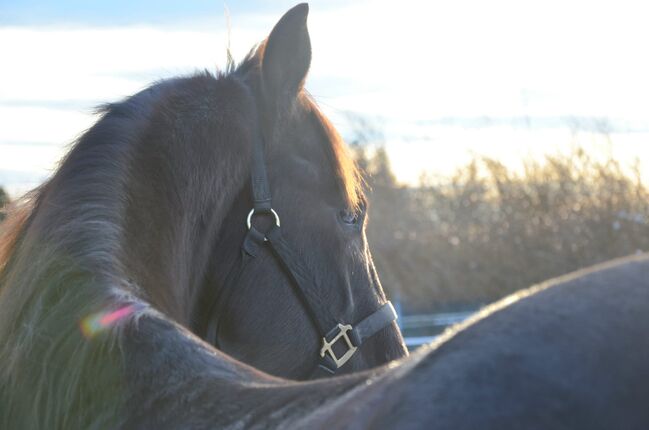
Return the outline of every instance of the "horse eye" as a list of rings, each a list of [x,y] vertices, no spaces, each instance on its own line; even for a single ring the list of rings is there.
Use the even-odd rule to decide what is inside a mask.
[[[354,225],[358,223],[359,219],[359,217],[358,213],[352,211],[346,210],[341,210],[340,213],[340,217],[343,222],[350,225]]]

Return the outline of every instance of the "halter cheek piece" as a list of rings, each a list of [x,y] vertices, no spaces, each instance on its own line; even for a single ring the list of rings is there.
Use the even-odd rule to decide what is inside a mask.
[[[253,208],[248,215],[247,220],[248,231],[242,245],[241,262],[238,270],[233,270],[227,278],[223,289],[226,295],[232,294],[233,289],[248,263],[266,246],[270,248],[278,263],[288,276],[295,292],[305,308],[310,318],[321,337],[321,347],[315,372],[325,372],[333,374],[348,361],[366,340],[396,320],[397,315],[391,302],[387,301],[374,312],[362,320],[352,325],[343,323],[331,315],[324,297],[322,287],[297,253],[292,250],[281,234],[279,215],[272,209],[270,189],[266,171],[263,139],[260,135],[253,149],[252,172],[251,180],[253,200]],[[218,330],[218,317],[215,312],[218,302],[227,302],[227,297],[208,297],[208,313],[207,340],[216,345]],[[255,216],[271,216],[274,220],[274,225],[265,233],[259,232],[252,223]],[[346,351],[339,355],[333,349],[338,344],[337,349]]]

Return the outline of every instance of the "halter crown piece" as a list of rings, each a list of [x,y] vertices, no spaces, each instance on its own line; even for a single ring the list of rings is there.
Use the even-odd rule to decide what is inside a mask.
[[[362,320],[354,324],[340,322],[331,315],[316,279],[301,259],[298,253],[294,252],[282,236],[280,226],[280,217],[272,207],[272,201],[266,169],[263,138],[259,132],[259,136],[253,147],[251,179],[253,207],[247,217],[248,231],[242,245],[242,256],[244,260],[235,274],[231,273],[226,280],[225,290],[233,290],[229,287],[235,283],[245,268],[246,262],[255,257],[263,246],[269,246],[282,270],[288,275],[295,292],[299,297],[321,338],[321,347],[314,372],[324,372],[332,374],[349,361],[364,341],[374,335],[397,319],[397,315],[391,302],[387,301],[374,312]],[[220,299],[216,296],[210,304],[207,339],[216,345],[217,339],[218,319],[213,310]],[[271,216],[274,220],[274,225],[265,233],[258,231],[253,224],[254,217],[259,215]],[[341,355],[334,351],[335,344],[338,351],[345,350]]]

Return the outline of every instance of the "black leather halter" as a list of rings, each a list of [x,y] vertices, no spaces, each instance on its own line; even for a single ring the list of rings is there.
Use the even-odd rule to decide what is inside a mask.
[[[208,299],[208,325],[206,333],[206,339],[217,346],[218,330],[218,316],[216,310],[218,303],[226,303],[247,264],[266,246],[270,248],[278,263],[289,277],[295,292],[305,308],[321,339],[321,347],[315,372],[325,372],[333,374],[351,358],[363,342],[396,320],[397,315],[392,304],[388,301],[367,317],[353,324],[342,322],[331,314],[329,308],[322,295],[323,287],[304,263],[298,253],[294,252],[283,237],[280,228],[280,218],[273,208],[265,161],[263,137],[259,136],[253,148],[252,173],[251,183],[253,199],[253,207],[247,218],[248,231],[242,245],[241,263],[238,270],[233,270],[228,276],[224,286],[225,294],[215,295]],[[274,217],[274,225],[265,233],[258,231],[253,224],[253,217],[262,215]],[[338,352],[334,352],[334,344]]]

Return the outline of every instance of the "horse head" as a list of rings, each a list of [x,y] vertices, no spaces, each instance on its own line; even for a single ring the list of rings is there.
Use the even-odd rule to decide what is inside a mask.
[[[308,7],[303,3],[288,11],[276,25],[268,38],[233,72],[249,87],[257,108],[257,124],[250,124],[266,157],[257,169],[268,170],[267,184],[272,193],[272,213],[252,218],[260,232],[278,228],[281,222],[282,243],[288,244],[289,260],[297,260],[298,268],[307,285],[294,285],[299,282],[273,246],[261,240],[255,245],[244,222],[256,199],[255,184],[247,183],[233,202],[214,248],[213,268],[205,283],[202,307],[207,318],[197,321],[197,331],[208,337],[224,352],[270,373],[293,378],[308,378],[322,353],[323,343],[338,336],[329,357],[339,360],[347,354],[349,361],[338,373],[373,367],[407,354],[396,323],[386,320],[362,346],[356,344],[336,323],[353,331],[354,324],[372,316],[374,325],[380,323],[377,310],[387,315],[386,298],[376,272],[366,238],[367,208],[361,176],[336,130],[304,89],[304,83],[311,61],[310,41],[306,23]],[[255,254],[251,261],[243,263],[247,253]],[[252,182],[258,181],[254,171]]]

